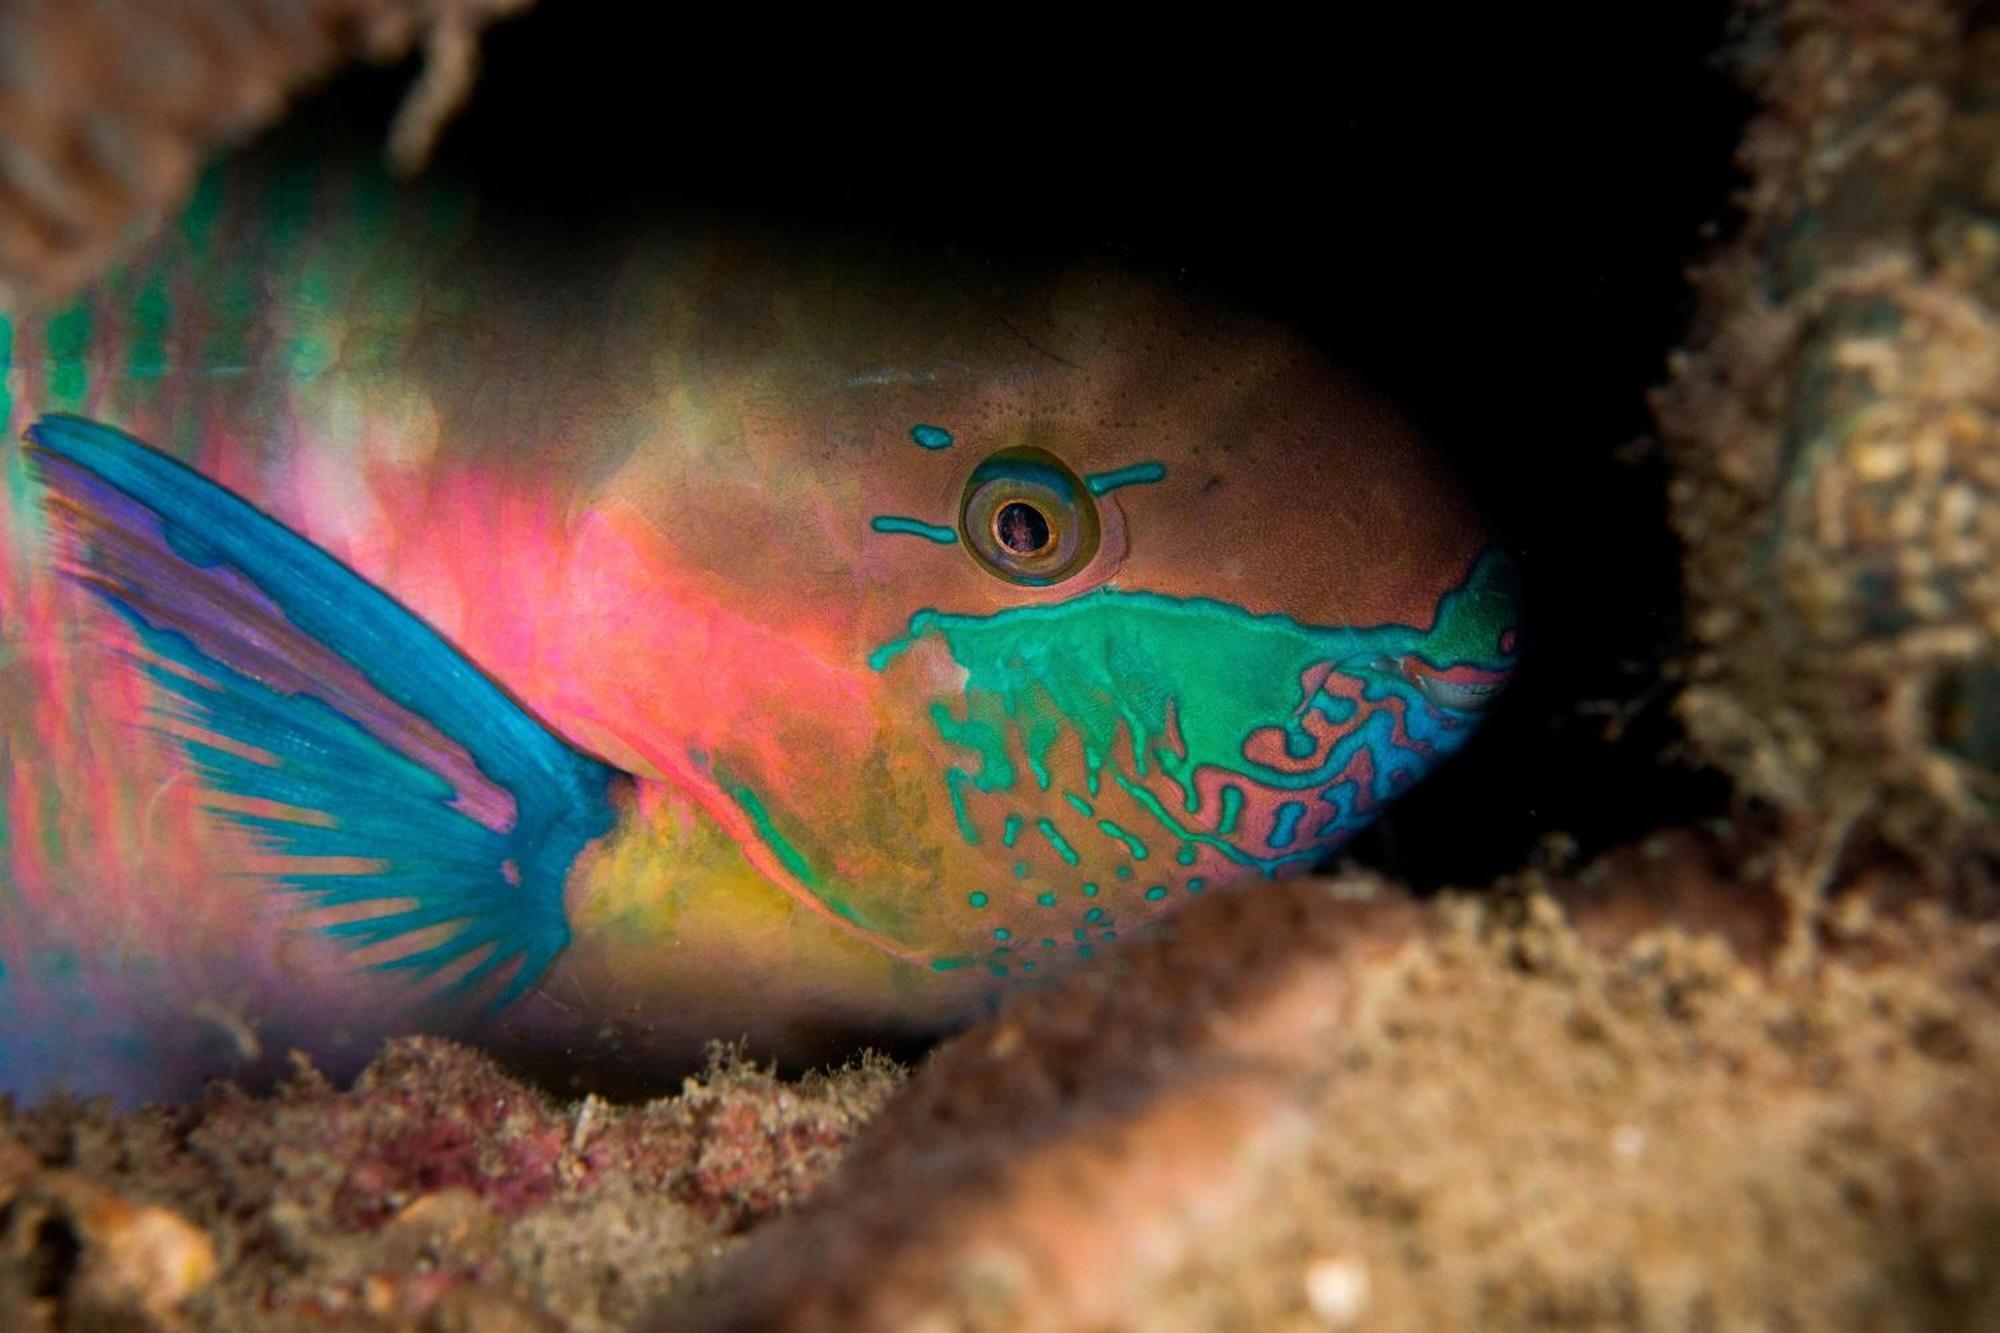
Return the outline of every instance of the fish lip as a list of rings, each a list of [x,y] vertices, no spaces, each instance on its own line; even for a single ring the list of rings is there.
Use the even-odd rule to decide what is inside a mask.
[[[1398,673],[1434,706],[1450,712],[1472,714],[1483,712],[1504,690],[1512,675],[1509,671],[1488,669],[1461,663],[1445,669],[1436,668],[1414,656],[1407,656],[1396,663]]]
[[[1414,654],[1394,657],[1381,653],[1369,653],[1346,659],[1335,666],[1342,673],[1401,681],[1417,691],[1430,705],[1452,713],[1476,714],[1485,710],[1504,691],[1512,676],[1511,670],[1482,668],[1465,662],[1439,669]]]

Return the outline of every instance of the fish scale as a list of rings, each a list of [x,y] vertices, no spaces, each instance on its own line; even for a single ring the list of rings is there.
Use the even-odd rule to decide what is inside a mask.
[[[718,1033],[798,1061],[937,1032],[1149,928],[1192,897],[1306,870],[1467,739],[1519,652],[1513,565],[1405,425],[1283,330],[1115,273],[994,276],[665,224],[620,236],[523,238],[445,187],[401,188],[357,168],[214,171],[176,224],[69,308],[0,323],[6,416],[28,446],[9,456],[0,593],[0,739],[8,754],[0,874],[0,1088],[180,1097],[217,1072],[257,1077],[293,1045],[340,1070],[390,1031],[449,1031],[544,1071],[607,1065],[640,1082],[670,1080]]]

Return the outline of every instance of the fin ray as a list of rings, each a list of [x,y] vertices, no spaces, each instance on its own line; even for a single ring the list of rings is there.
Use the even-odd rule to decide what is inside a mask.
[[[610,790],[619,773],[551,733],[421,619],[318,547],[224,488],[117,429],[80,418],[52,414],[29,428],[26,448],[66,539],[66,570],[131,626],[144,650],[132,660],[158,690],[163,733],[180,749],[205,787],[216,794],[271,802],[319,817],[296,819],[210,806],[213,815],[246,830],[264,850],[298,861],[259,878],[327,907],[392,902],[403,905],[374,918],[321,929],[351,948],[388,944],[412,931],[448,927],[444,939],[372,967],[432,979],[461,964],[469,968],[439,992],[466,996],[518,963],[493,1005],[502,1008],[527,990],[568,943],[563,884],[578,853],[615,822]],[[375,872],[314,871],[318,857],[380,861]]]

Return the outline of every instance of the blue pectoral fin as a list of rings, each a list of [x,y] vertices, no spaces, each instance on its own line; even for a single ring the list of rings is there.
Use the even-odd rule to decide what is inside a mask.
[[[160,690],[175,739],[209,790],[261,804],[216,810],[285,860],[270,878],[314,907],[358,909],[362,915],[322,929],[354,948],[408,946],[374,967],[431,979],[451,971],[450,995],[496,992],[495,1009],[525,993],[568,944],[563,883],[581,850],[615,823],[610,790],[619,772],[556,737],[418,617],[325,552],[214,482],[113,428],[74,417],[49,415],[28,430],[28,451],[67,537],[66,569],[132,625],[151,657],[140,664]]]

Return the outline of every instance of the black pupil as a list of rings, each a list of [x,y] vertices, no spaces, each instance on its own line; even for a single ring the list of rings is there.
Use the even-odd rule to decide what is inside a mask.
[[[1001,508],[996,518],[996,532],[1002,545],[1016,555],[1032,555],[1044,549],[1050,542],[1050,528],[1046,517],[1034,506],[1021,502],[1010,502]]]

